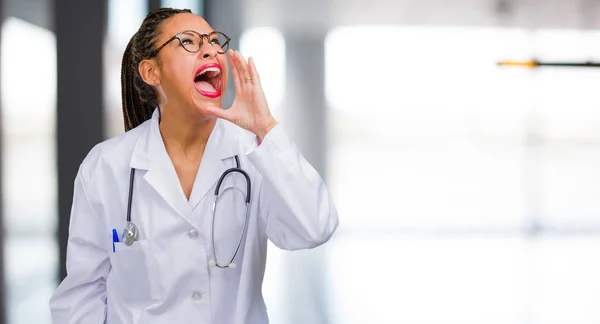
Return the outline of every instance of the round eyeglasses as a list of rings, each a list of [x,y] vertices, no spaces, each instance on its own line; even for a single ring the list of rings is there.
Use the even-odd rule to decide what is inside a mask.
[[[158,52],[172,41],[176,39],[179,40],[181,46],[187,51],[193,53],[199,52],[204,43],[204,38],[206,38],[212,46],[216,49],[219,54],[223,54],[227,52],[231,38],[221,32],[214,31],[209,34],[202,34],[193,30],[186,30],[172,37],[151,53],[150,58],[157,56]]]

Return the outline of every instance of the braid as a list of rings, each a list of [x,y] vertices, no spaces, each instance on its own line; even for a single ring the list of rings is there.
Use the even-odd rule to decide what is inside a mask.
[[[168,18],[180,13],[192,13],[187,9],[183,9],[161,8],[152,12],[147,15],[138,31],[133,35],[128,44],[123,55],[121,74],[121,91],[125,132],[138,126],[145,121],[151,118],[153,111],[158,105],[158,100],[157,95],[153,87],[145,83],[138,71],[138,66],[142,60],[150,57],[155,48],[155,42],[161,32],[160,27],[162,23]]]

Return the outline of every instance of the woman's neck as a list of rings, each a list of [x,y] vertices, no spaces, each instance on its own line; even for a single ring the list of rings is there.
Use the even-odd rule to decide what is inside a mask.
[[[167,151],[171,158],[176,157],[184,157],[188,160],[196,160],[201,158],[210,135],[216,123],[216,118],[210,118],[198,119],[182,114],[177,114],[177,110],[173,109],[161,109],[161,120],[159,126],[160,132]]]

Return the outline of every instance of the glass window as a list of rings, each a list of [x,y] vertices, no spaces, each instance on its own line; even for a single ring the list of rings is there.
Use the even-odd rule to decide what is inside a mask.
[[[56,40],[52,32],[18,19],[9,17],[2,26],[1,46],[2,122],[1,128],[3,144],[2,159],[3,222],[5,237],[5,279],[7,290],[7,322],[12,323],[50,323],[48,301],[56,286],[56,270],[58,266],[58,248],[55,237],[57,223],[56,156],[55,144],[56,68]],[[36,51],[23,50],[23,39],[36,45]],[[40,57],[44,57],[43,64],[36,64]]]
[[[331,283],[335,298],[333,323],[561,323],[594,323],[600,318],[600,311],[590,302],[598,299],[598,262],[589,257],[598,249],[597,229],[600,224],[600,130],[600,99],[595,95],[600,76],[595,70],[550,68],[535,70],[497,67],[496,62],[503,59],[598,60],[600,33],[571,30],[531,30],[465,27],[384,27],[358,26],[333,29],[326,39],[326,94],[330,109],[329,181],[341,216],[341,228],[331,247]]]
[[[280,31],[271,27],[256,27],[245,30],[242,34],[240,40],[240,53],[246,58],[252,57],[255,62],[268,103],[273,115],[277,118],[281,115],[279,111],[285,90],[285,41]],[[285,323],[286,315],[283,295],[286,296],[286,285],[284,257],[285,252],[279,249],[269,242],[268,257],[263,285],[263,293],[266,304],[269,310],[269,316],[272,323]]]
[[[250,56],[254,60],[261,79],[261,84],[273,115],[277,118],[280,114],[279,112],[281,103],[285,93],[285,42],[283,36],[279,30],[271,27],[254,27],[243,32],[240,41],[240,52],[247,60]]]
[[[180,9],[190,9],[194,13],[201,16],[203,15],[203,8],[204,0],[162,0],[162,7],[168,7]]]
[[[132,36],[136,33],[147,13],[147,0],[130,0],[126,1],[114,0],[109,0],[108,23],[107,29],[108,34],[105,40],[104,49],[104,71],[105,75],[104,80],[105,102],[105,130],[106,138],[111,138],[124,132],[124,128],[122,110],[121,87],[121,64],[124,50]]]

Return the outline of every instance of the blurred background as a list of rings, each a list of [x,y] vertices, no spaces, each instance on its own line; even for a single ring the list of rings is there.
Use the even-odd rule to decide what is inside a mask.
[[[311,162],[326,179],[337,204],[342,224],[330,243],[313,250],[289,253],[270,246],[264,293],[272,324],[320,323],[341,324],[368,323],[577,324],[600,323],[600,96],[600,69],[564,67],[498,67],[498,60],[537,60],[549,62],[593,62],[600,59],[600,0],[179,0],[0,0],[2,22],[0,34],[0,164],[2,237],[0,322],[14,324],[50,324],[48,299],[64,275],[64,256],[73,180],[80,162],[94,144],[123,132],[120,91],[120,63],[125,46],[149,10],[163,6],[192,9],[234,39],[232,46],[255,58],[272,111]]]

